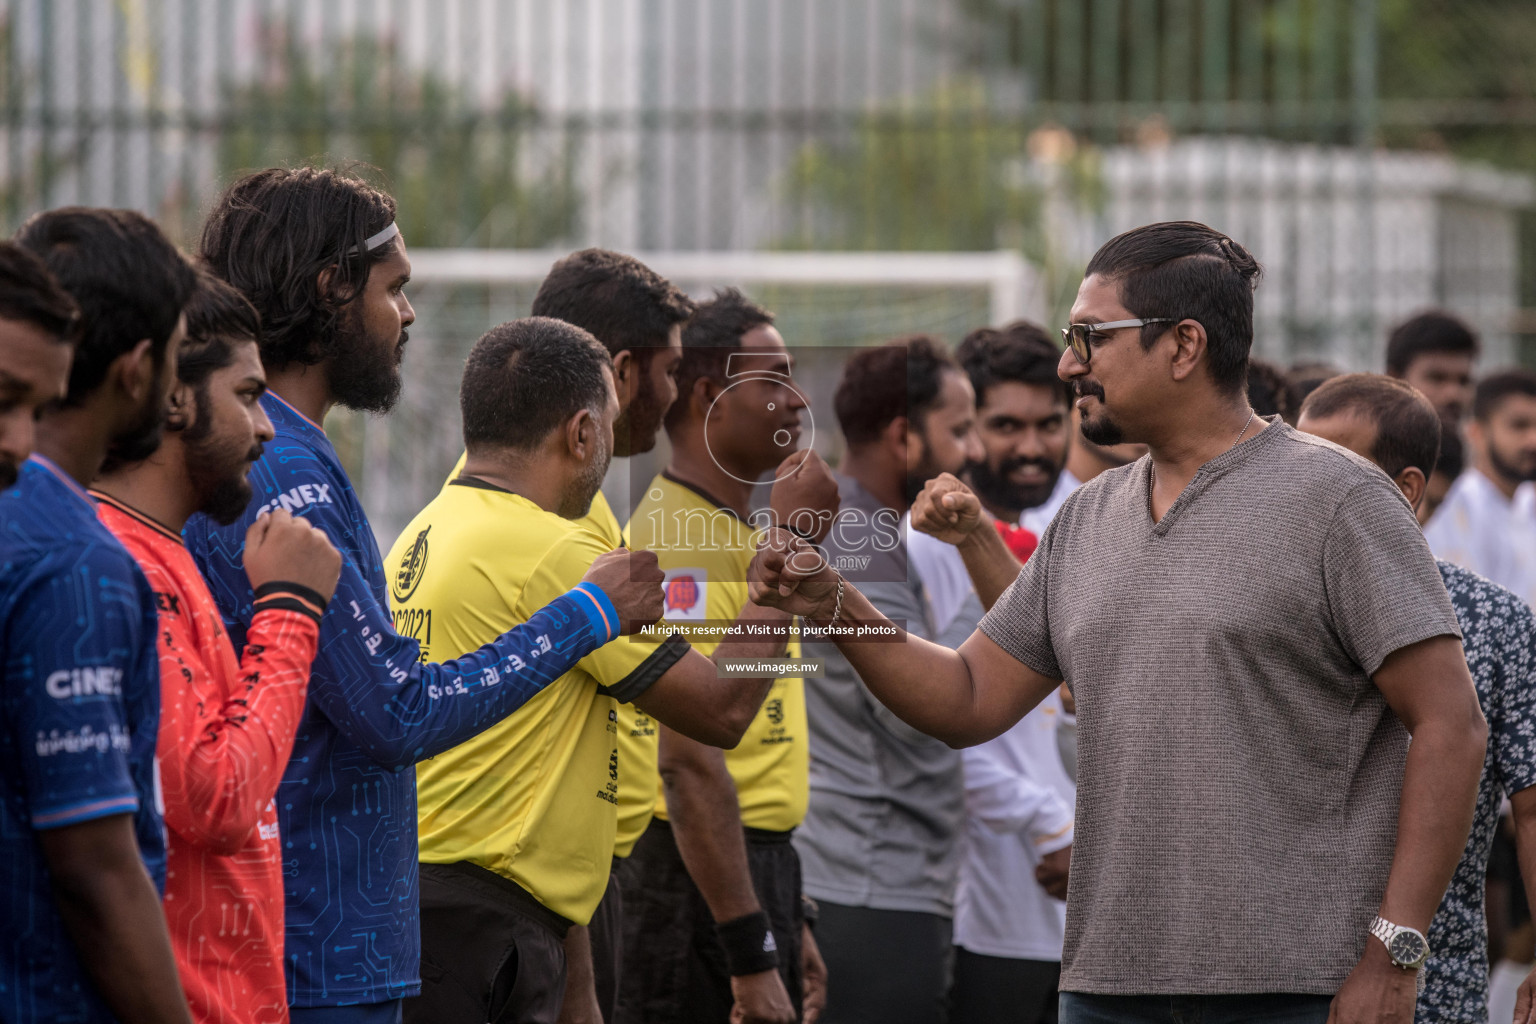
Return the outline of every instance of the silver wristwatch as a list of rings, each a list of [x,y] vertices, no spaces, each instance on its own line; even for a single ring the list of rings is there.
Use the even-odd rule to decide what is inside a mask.
[[[1369,932],[1383,943],[1393,964],[1400,969],[1412,971],[1421,968],[1429,955],[1429,947],[1426,937],[1420,932],[1410,927],[1396,925],[1377,915],[1370,927]]]

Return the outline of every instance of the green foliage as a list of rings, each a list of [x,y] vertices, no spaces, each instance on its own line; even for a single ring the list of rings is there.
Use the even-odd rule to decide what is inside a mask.
[[[1095,210],[1104,200],[1097,153],[1057,126],[1040,126],[988,112],[985,91],[978,82],[949,84],[908,105],[861,115],[849,131],[803,147],[783,180],[786,197],[798,214],[796,226],[778,240],[781,248],[827,250],[939,251],[1018,250],[1042,272],[1053,305],[1060,305],[1064,288],[1075,286],[1082,267],[1066,263],[1054,241],[1052,213],[1066,207]]]
[[[412,246],[541,247],[572,238],[579,223],[581,193],[575,180],[576,141],[561,128],[546,128],[532,102],[509,90],[489,106],[475,103],[436,73],[407,68],[394,48],[363,37],[344,40],[319,52],[300,44],[285,25],[269,25],[261,42],[262,70],[252,81],[226,82],[218,157],[222,180],[253,168],[326,160],[364,163],[379,169],[399,205],[401,231]]]

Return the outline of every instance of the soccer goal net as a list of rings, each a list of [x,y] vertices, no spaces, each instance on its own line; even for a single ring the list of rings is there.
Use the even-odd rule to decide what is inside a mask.
[[[916,333],[933,334],[952,346],[971,329],[1024,317],[1041,319],[1046,302],[1030,265],[1015,251],[977,253],[669,252],[634,254],[699,301],[731,285],[771,311],[797,362],[795,376],[818,426],[814,445],[831,460],[840,454],[831,399],[848,349]],[[413,268],[408,294],[417,316],[404,354],[404,395],[391,416],[370,417],[338,410],[326,424],[351,475],[384,549],[439,489],[462,449],[458,394],[464,360],[477,338],[496,323],[527,315],[540,282],[565,251],[456,250],[417,249],[410,252]],[[647,481],[665,459],[665,438],[654,454],[616,461],[604,489],[621,520],[627,518],[634,480]]]

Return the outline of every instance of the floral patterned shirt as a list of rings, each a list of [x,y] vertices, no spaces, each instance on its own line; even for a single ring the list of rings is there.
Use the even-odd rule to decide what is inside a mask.
[[[1433,922],[1428,937],[1431,951],[1425,970],[1425,987],[1417,1003],[1416,1021],[1487,1024],[1488,977],[1485,884],[1488,860],[1503,797],[1536,784],[1536,620],[1530,607],[1506,589],[1444,560],[1438,564],[1462,630],[1466,658],[1488,726],[1488,745],[1472,829],[1462,858]]]

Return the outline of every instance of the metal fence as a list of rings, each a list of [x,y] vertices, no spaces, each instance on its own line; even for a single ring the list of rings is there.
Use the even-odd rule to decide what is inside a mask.
[[[1177,147],[1263,139],[1263,164],[1295,179],[1320,162],[1341,166],[1383,147],[1526,174],[1536,169],[1536,10],[1529,0],[322,0],[2,0],[0,11],[0,207],[11,226],[34,210],[70,201],[142,207],[187,242],[216,187],[242,168],[315,159],[371,163],[401,201],[402,227],[413,246],[537,248],[596,243],[631,250],[1018,250],[1038,266],[1059,309],[1084,255],[1136,207],[1176,209],[1135,180],[1134,167]],[[1476,217],[1463,218],[1461,179],[1432,196],[1426,231],[1476,249],[1481,239],[1456,225],[1488,224],[1499,252],[1513,245],[1507,296],[1479,314],[1500,336],[1497,352],[1515,355],[1535,325],[1536,241],[1519,181],[1481,192]],[[1422,304],[1456,302],[1453,267],[1383,282],[1387,261],[1374,261],[1362,306],[1338,323],[1299,325],[1274,351],[1327,349],[1335,332],[1347,362],[1360,360],[1390,319]],[[1363,172],[1332,183],[1333,219],[1374,237],[1381,217],[1379,180]],[[1167,187],[1195,207],[1216,208],[1230,180],[1205,176],[1210,203],[1176,180]],[[1377,297],[1407,295],[1401,310]]]

